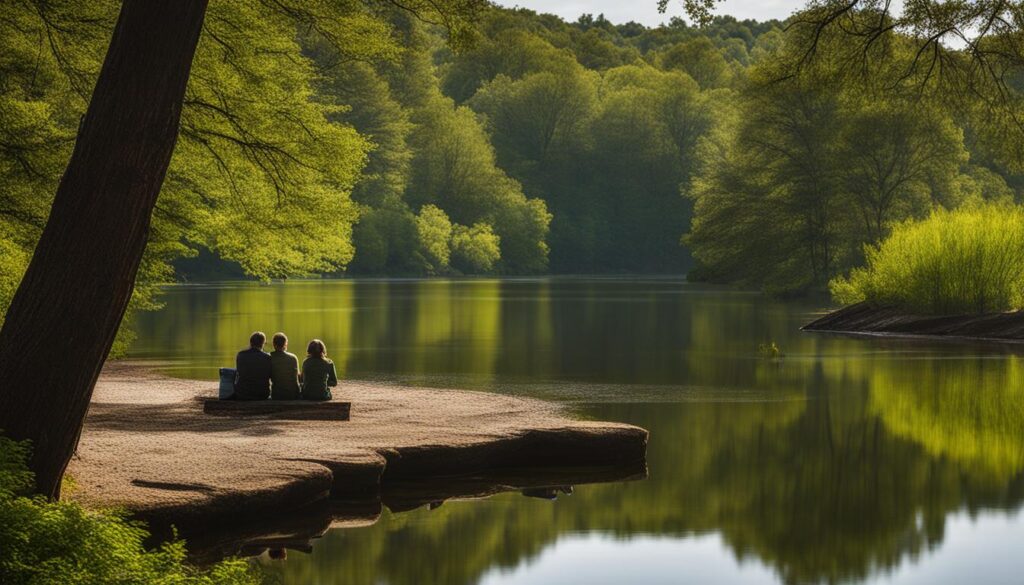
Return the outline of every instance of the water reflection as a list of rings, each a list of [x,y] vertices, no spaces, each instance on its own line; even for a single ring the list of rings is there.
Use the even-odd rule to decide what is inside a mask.
[[[269,559],[281,560],[280,550],[285,549],[307,553],[314,552],[314,542],[330,530],[340,531],[373,526],[381,520],[382,514],[392,515],[415,510],[435,511],[446,504],[485,500],[498,494],[518,494],[522,497],[555,501],[561,496],[571,496],[578,485],[605,482],[629,482],[646,479],[646,467],[642,463],[616,467],[511,469],[486,471],[475,475],[430,478],[423,480],[386,480],[380,493],[350,494],[342,498],[318,501],[286,514],[252,518],[241,518],[219,525],[191,526],[179,535],[187,541],[190,558],[196,563],[209,564],[232,556],[265,556]],[[171,535],[158,536],[157,542]]]
[[[329,531],[309,555],[294,554],[270,567],[288,583],[527,583],[540,577],[528,569],[533,561],[569,567],[579,550],[605,551],[637,566],[637,582],[698,579],[715,561],[680,574],[678,565],[643,564],[644,556],[675,544],[680,552],[710,545],[744,569],[731,574],[741,581],[779,580],[787,583],[896,580],[913,570],[949,566],[999,520],[998,534],[1021,541],[1024,525],[1018,513],[1024,499],[1024,362],[1012,347],[851,339],[798,333],[813,307],[773,302],[755,295],[694,287],[671,281],[568,280],[307,282],[268,286],[172,288],[165,311],[141,319],[135,356],[172,360],[174,374],[210,378],[254,329],[285,330],[295,339],[322,336],[347,376],[492,390],[570,402],[584,416],[635,423],[652,431],[648,457],[651,478],[637,483],[583,486],[555,500],[501,494],[483,501],[448,503],[431,511],[418,499],[387,511],[370,527]],[[1023,556],[989,553],[975,578],[988,583],[1024,572]],[[772,339],[786,354],[780,362],[759,359],[756,346]],[[590,582],[618,582],[610,571]]]

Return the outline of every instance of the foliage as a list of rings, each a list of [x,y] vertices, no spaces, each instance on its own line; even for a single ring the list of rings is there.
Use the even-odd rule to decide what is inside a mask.
[[[456,106],[442,92],[429,52],[435,39],[433,33],[399,13],[391,16],[405,48],[397,58],[374,64],[338,62],[337,54],[314,38],[306,39],[307,51],[327,71],[321,87],[322,99],[352,107],[338,115],[375,142],[363,180],[356,188],[354,197],[367,207],[355,234],[356,254],[352,268],[357,273],[445,274],[449,269],[442,216],[467,225],[482,222],[493,226],[504,243],[498,264],[486,263],[485,271],[498,270],[507,273],[541,272],[547,268],[547,226],[551,219],[543,201],[524,197],[520,184],[507,176],[497,165],[489,138],[471,109]],[[409,222],[415,220],[418,238],[407,238]],[[475,264],[465,264],[462,269],[469,272]]]
[[[862,262],[864,245],[878,243],[899,221],[924,217],[935,205],[955,208],[970,199],[1006,198],[1006,180],[989,168],[969,166],[963,131],[953,113],[934,101],[877,88],[835,81],[833,64],[822,59],[798,76],[779,81],[780,70],[802,46],[787,35],[775,54],[763,58],[748,70],[748,82],[730,109],[719,109],[718,127],[701,138],[699,149],[700,166],[689,193],[695,202],[695,216],[686,240],[701,265],[693,277],[760,287],[774,292],[795,293],[823,289],[829,280]],[[905,52],[896,52],[894,60],[914,58]]]
[[[54,585],[110,583],[147,585],[152,584],[178,585],[253,584],[261,581],[257,572],[244,561],[230,560],[202,570],[186,564],[184,542],[174,541],[149,551],[142,545],[148,534],[143,526],[114,513],[88,510],[73,501],[50,502],[40,497],[27,495],[32,485],[32,477],[26,466],[30,448],[0,435],[0,575],[0,583]]]
[[[706,37],[697,37],[672,45],[659,53],[655,56],[663,70],[678,70],[686,73],[691,77],[703,88],[725,87],[730,84],[733,71],[723,51],[710,39]]]
[[[351,256],[350,226],[356,214],[347,197],[363,164],[367,144],[351,127],[329,122],[330,107],[317,103],[312,93],[313,67],[301,54],[289,16],[244,2],[221,2],[210,6],[185,99],[180,138],[154,214],[149,243],[130,311],[155,307],[156,286],[173,278],[169,262],[202,246],[240,263],[250,274],[262,278],[326,271],[345,265]],[[20,61],[4,61],[4,83],[0,85],[0,129],[18,138],[2,161],[3,201],[0,223],[6,245],[13,247],[0,276],[3,306],[16,285],[38,237],[101,60],[119,3],[64,0],[50,4],[17,3],[7,8],[0,36],[1,52]],[[363,53],[377,53],[382,48],[368,42]],[[350,13],[348,21],[367,18]],[[380,34],[369,29],[364,36]]]
[[[456,225],[452,234],[451,247],[452,265],[465,273],[474,274],[482,274],[491,271],[500,257],[500,237],[496,235],[488,224],[479,223],[469,227]]]
[[[416,154],[413,161],[412,188],[408,194],[410,201],[417,204],[435,204],[446,210],[452,220],[462,224],[490,223],[506,245],[501,254],[502,270],[512,273],[525,273],[543,271],[547,264],[547,248],[543,241],[550,218],[542,201],[531,201],[523,194],[519,183],[509,177],[496,165],[493,150],[485,133],[470,109],[463,107],[452,108],[440,97],[420,111],[417,120],[421,125],[411,138]]]
[[[706,24],[711,21],[715,4],[723,0],[682,0],[683,5],[690,18],[700,24]],[[660,13],[665,13],[671,0],[658,0],[657,5]]]
[[[350,200],[373,142],[402,142],[408,124],[382,89],[360,95],[377,105],[378,116],[345,116],[352,104],[328,98],[320,64],[304,51],[302,41],[311,37],[344,62],[361,63],[397,58],[400,52],[388,10],[350,2],[245,2],[230,0],[209,5],[185,98],[179,139],[153,218],[149,244],[129,311],[156,308],[158,285],[173,279],[172,260],[209,250],[259,279],[334,272],[345,268],[354,255],[352,226],[361,212]],[[19,2],[7,7],[0,25],[0,150],[0,231],[5,247],[0,274],[0,315],[4,311],[28,261],[41,229],[108,43],[120,3],[112,1],[59,0],[55,2]],[[470,45],[475,15],[485,6],[481,0],[414,1],[392,10],[442,24],[434,30],[457,50]],[[389,192],[399,190],[408,156],[379,157],[367,168]],[[130,339],[130,332],[123,330],[118,347]],[[354,69],[350,75],[368,77],[365,70]],[[372,90],[374,78],[362,85]]]
[[[357,214],[347,198],[364,162],[367,145],[351,126],[331,123],[329,117],[336,108],[318,103],[313,92],[314,64],[303,57],[289,17],[264,10],[252,3],[211,4],[206,34],[200,41],[183,113],[182,135],[158,209],[174,209],[173,215],[191,218],[191,231],[201,244],[240,264],[249,273],[262,279],[335,270],[351,259],[350,229]]]
[[[950,116],[927,104],[905,102],[901,100],[878,100],[858,105],[855,110],[845,115],[838,155],[844,166],[841,178],[858,217],[864,224],[864,237],[869,241],[877,241],[883,237],[892,218],[920,216],[935,201],[942,202],[943,194],[949,192],[968,156],[963,146],[962,130],[957,127]]]
[[[657,28],[612,24],[602,17],[583,16],[574,24],[526,10],[486,9],[474,0],[388,4],[371,8],[356,3],[231,2],[211,4],[187,94],[178,146],[155,214],[151,239],[130,310],[157,308],[159,284],[173,279],[172,261],[199,254],[214,272],[221,261],[260,279],[324,273],[428,275],[447,271],[439,243],[426,254],[415,223],[423,207],[431,204],[461,226],[488,224],[500,240],[500,258],[486,271],[513,274],[546,272],[658,272],[686,270],[690,252],[677,244],[690,219],[691,201],[679,196],[696,167],[695,144],[709,130],[717,103],[730,96],[707,89],[736,86],[762,37],[777,25],[719,18],[701,30],[678,24]],[[53,192],[116,16],[117,2],[61,2],[17,5],[4,22],[0,125],[5,133],[0,220],[6,247],[0,279],[0,309],[18,281],[45,216],[49,199],[36,194]],[[131,338],[123,331],[119,348]]]
[[[449,266],[450,252],[450,242],[452,238],[452,224],[447,215],[439,208],[433,205],[425,205],[420,211],[416,219],[417,231],[422,252],[430,265],[430,269],[435,273],[444,271]]]
[[[916,9],[864,53],[872,65],[861,78],[850,74],[849,30],[871,30],[866,16],[881,4],[861,1],[846,18],[847,29],[825,28],[808,55],[808,24],[836,3],[818,2],[786,23],[742,21],[713,14],[713,0],[682,3],[698,27],[674,18],[667,26],[615,25],[602,16],[582,15],[575,23],[523,9],[486,8],[475,0],[375,4],[283,1],[248,3],[232,0],[211,5],[187,94],[180,138],[158,207],[131,310],[156,308],[159,284],[173,279],[172,261],[197,254],[229,263],[260,279],[320,274],[436,275],[452,270],[440,215],[454,225],[487,224],[500,241],[499,258],[483,271],[504,274],[689,272],[692,279],[741,284],[784,294],[816,290],[863,261],[864,245],[878,243],[902,220],[924,217],[933,208],[1013,201],[1024,184],[1010,109],[993,113],[991,93],[949,99],[930,90],[946,86],[922,77],[919,33],[903,26],[913,18],[933,19]],[[54,191],[116,14],[117,2],[62,1],[14,4],[0,25],[0,247],[0,312],[6,306],[38,236]],[[972,58],[943,47],[952,72]],[[1017,100],[1017,77],[1009,77],[1004,94]],[[986,46],[998,54],[999,35],[987,35]],[[906,84],[892,82],[910,69]]]
[[[693,150],[699,136],[709,128],[715,102],[726,96],[706,93],[683,71],[691,67],[715,87],[737,83],[759,36],[774,30],[775,25],[721,18],[704,30],[679,27],[649,29],[635,24],[616,26],[602,17],[584,16],[574,23],[520,9],[492,9],[483,13],[474,45],[456,53],[443,46],[433,29],[393,17],[402,49],[395,59],[366,63],[339,59],[311,34],[303,39],[303,45],[324,72],[320,100],[352,108],[338,115],[374,143],[363,178],[354,189],[353,198],[377,211],[386,208],[407,218],[425,204],[434,205],[460,224],[488,223],[501,238],[501,258],[495,270],[507,274],[539,272],[659,272],[685,270],[690,256],[677,243],[689,220],[690,202],[678,195],[695,166]],[[388,254],[389,262],[362,261],[359,242],[364,228],[356,227],[356,256],[350,269],[354,273],[428,274],[437,272],[410,253]],[[364,253],[378,257],[382,241],[394,241],[369,227],[374,234]],[[658,56],[683,43],[667,70]]]
[[[866,300],[896,305],[931,314],[983,313],[1024,308],[1024,209],[1014,206],[983,205],[954,211],[937,210],[925,220],[901,223],[880,245],[866,249],[866,267],[853,270],[847,278],[837,278],[830,285],[837,302],[850,303]]]
[[[561,272],[659,272],[683,270],[688,263],[687,253],[676,244],[689,215],[688,202],[679,197],[679,186],[689,178],[696,139],[710,125],[710,105],[697,83],[681,71],[663,71],[638,59],[591,68],[577,51],[577,62],[567,61],[554,47],[573,42],[572,28],[603,31],[618,43],[649,43],[643,35],[625,41],[608,21],[583,19],[567,31],[555,26],[536,34],[548,42],[514,40],[526,55],[512,67],[496,71],[493,64],[510,26],[529,27],[529,12],[516,12],[492,17],[503,25],[491,44],[461,55],[448,70],[452,85],[480,87],[466,103],[485,119],[501,167],[522,183],[528,195],[544,199],[553,216],[550,239],[552,271]],[[481,75],[471,82],[463,79],[469,70]],[[503,246],[507,247],[507,234],[502,233]],[[485,21],[483,28],[489,32],[491,24]]]
[[[808,84],[794,83],[745,92],[736,110],[723,112],[713,133],[702,139],[699,148],[700,169],[693,182],[694,217],[687,240],[704,271],[704,278],[758,286],[779,292],[804,289],[825,283],[836,262],[837,248],[835,244],[841,213],[837,172],[841,169],[836,153],[840,123],[838,96]]]
[[[349,269],[356,274],[417,274],[422,268],[422,264],[414,255],[418,244],[415,217],[408,209],[384,207],[379,209],[365,208],[359,222],[353,229],[353,243],[358,251]]]

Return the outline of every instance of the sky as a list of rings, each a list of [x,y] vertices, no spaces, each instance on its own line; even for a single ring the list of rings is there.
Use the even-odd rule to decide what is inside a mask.
[[[684,16],[681,0],[670,0],[667,14],[659,14],[656,0],[496,0],[498,4],[510,7],[524,7],[538,12],[555,14],[568,21],[574,21],[583,13],[597,15],[603,13],[607,19],[616,24],[624,23],[632,20],[650,26],[654,26],[667,21],[673,16]],[[726,0],[717,7],[717,13],[732,15],[741,20],[746,19],[768,20],[773,18],[784,19],[793,12],[806,4],[806,0]]]

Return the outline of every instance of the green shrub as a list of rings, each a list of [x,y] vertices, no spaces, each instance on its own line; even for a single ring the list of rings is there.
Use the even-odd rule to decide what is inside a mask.
[[[490,272],[501,257],[500,238],[493,231],[492,227],[485,223],[478,223],[470,227],[455,225],[453,229],[451,244],[451,262],[454,267],[466,274],[484,274]]]
[[[936,210],[926,219],[916,222],[910,221],[897,225],[890,236],[878,246],[866,248],[866,267],[853,270],[848,278],[837,278],[829,284],[836,301],[846,304],[868,300],[930,314],[986,313],[1024,308],[1024,211],[1021,207],[1005,205],[987,205],[952,211]]]
[[[442,273],[448,269],[450,258],[450,242],[452,234],[452,223],[444,211],[435,205],[424,205],[415,219],[421,252],[429,265],[428,272],[432,274]]]
[[[113,513],[88,510],[76,503],[67,501],[55,502],[27,495],[33,479],[27,468],[28,447],[0,435],[0,583],[14,585],[73,585],[130,584],[187,585],[252,584],[261,582],[258,573],[246,561],[230,560],[203,570],[191,566],[185,562],[184,542],[178,541],[168,543],[155,550],[146,550],[142,543],[148,534],[142,525]]]

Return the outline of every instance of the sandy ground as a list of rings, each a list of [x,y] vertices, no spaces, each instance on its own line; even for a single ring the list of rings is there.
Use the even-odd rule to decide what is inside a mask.
[[[630,425],[574,420],[557,405],[541,401],[470,391],[429,389],[346,381],[334,392],[335,400],[352,401],[351,421],[293,421],[259,417],[216,417],[202,414],[201,398],[216,396],[216,382],[173,379],[155,373],[144,364],[115,362],[107,366],[97,385],[76,456],[68,469],[77,486],[70,496],[90,506],[122,508],[152,523],[188,524],[209,521],[219,515],[239,515],[296,508],[327,496],[380,490],[381,481],[436,481],[440,477],[489,469],[566,466],[610,466],[644,461],[648,432]]]

